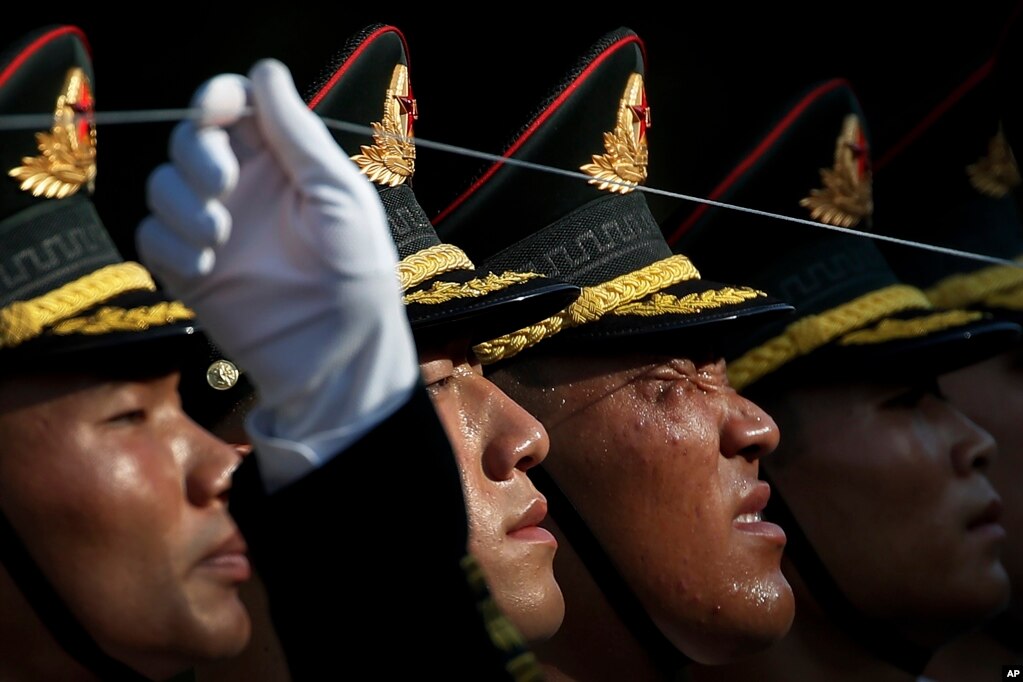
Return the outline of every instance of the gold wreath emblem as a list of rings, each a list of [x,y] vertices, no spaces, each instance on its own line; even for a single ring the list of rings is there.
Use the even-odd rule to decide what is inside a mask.
[[[842,130],[836,144],[833,168],[819,170],[825,188],[811,190],[810,196],[800,200],[800,205],[810,209],[812,218],[824,223],[844,227],[852,227],[872,214],[873,208],[869,151],[858,117],[851,114],[844,119]]]
[[[632,73],[629,78],[618,108],[616,125],[613,131],[604,133],[605,154],[592,156],[593,163],[582,165],[580,170],[593,177],[588,183],[597,185],[598,189],[624,194],[632,191],[636,186],[645,182],[647,175],[648,154],[646,132],[651,123],[649,107],[646,100],[642,74]]]
[[[1007,142],[1001,129],[989,142],[988,155],[967,166],[967,171],[971,184],[981,193],[994,198],[1002,198],[1011,190],[1021,184],[1021,177],[1011,149]]]
[[[407,68],[404,64],[397,64],[393,72],[390,85],[385,96],[383,121],[372,123],[374,145],[361,145],[362,153],[351,157],[372,182],[391,187],[398,186],[414,174],[416,150],[413,140],[413,123],[418,117],[416,100],[412,97]]]
[[[10,170],[8,174],[20,182],[20,188],[37,196],[60,199],[75,194],[83,184],[92,192],[96,171],[96,131],[92,115],[94,104],[88,77],[80,67],[73,67],[67,74],[62,94],[58,97],[54,115],[54,125],[50,131],[36,133],[36,138],[41,156],[22,158],[23,165]]]

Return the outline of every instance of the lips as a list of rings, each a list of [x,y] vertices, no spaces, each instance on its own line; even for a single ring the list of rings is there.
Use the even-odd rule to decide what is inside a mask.
[[[734,528],[744,533],[762,538],[773,544],[784,546],[787,539],[783,529],[776,524],[763,521],[762,514],[770,497],[771,490],[769,484],[758,480],[751,490],[742,499],[732,523]]]
[[[766,506],[770,497],[771,491],[769,484],[763,481],[758,481],[742,499],[736,514],[736,521],[747,519],[760,521],[762,513]]]
[[[1000,498],[996,497],[988,502],[978,513],[973,516],[967,526],[967,530],[974,530],[983,526],[997,524],[999,523],[1003,513],[1003,505]]]
[[[545,498],[539,496],[530,502],[525,511],[508,531],[509,534],[531,526],[537,526],[547,517],[547,503]]]
[[[251,576],[251,566],[247,556],[247,545],[239,532],[235,530],[199,562],[199,566],[202,570],[212,573],[228,582],[239,583],[247,581]]]
[[[539,542],[557,545],[557,541],[550,532],[539,525],[547,516],[547,503],[544,497],[540,496],[531,501],[524,513],[519,516],[506,534],[513,539],[531,542]]]

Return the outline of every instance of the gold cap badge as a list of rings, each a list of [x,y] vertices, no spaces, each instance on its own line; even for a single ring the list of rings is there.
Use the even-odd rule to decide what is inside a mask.
[[[810,196],[800,200],[800,205],[810,209],[812,218],[827,224],[843,227],[853,227],[872,214],[873,208],[869,152],[866,139],[857,116],[850,114],[844,119],[841,133],[836,143],[833,168],[819,170],[825,188],[811,190]]]
[[[361,145],[361,153],[351,157],[372,182],[391,187],[398,186],[414,174],[416,150],[413,140],[413,123],[418,117],[417,102],[412,95],[407,66],[398,63],[393,70],[390,86],[385,94],[383,121],[372,123],[374,145]]]
[[[1002,198],[1012,189],[1021,184],[1021,176],[1015,161],[1013,153],[1001,129],[990,141],[987,156],[983,157],[976,162],[967,166],[967,171],[971,184],[981,193],[994,198]]]
[[[629,78],[618,108],[616,125],[613,131],[604,133],[605,154],[592,156],[593,163],[583,165],[580,169],[592,177],[589,183],[597,185],[598,189],[624,194],[632,191],[636,186],[645,182],[647,175],[648,151],[645,131],[651,126],[650,108],[647,103],[642,75],[634,72]]]
[[[54,124],[50,131],[35,133],[41,156],[22,158],[23,165],[10,170],[8,174],[20,182],[20,188],[38,197],[63,198],[75,193],[85,184],[91,193],[96,173],[96,131],[93,118],[94,102],[88,77],[80,67],[73,67],[67,74],[62,94],[58,97],[54,113]]]

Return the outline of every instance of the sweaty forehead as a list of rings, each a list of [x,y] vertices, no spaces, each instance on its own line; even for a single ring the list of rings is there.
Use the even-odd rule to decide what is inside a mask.
[[[625,384],[661,366],[670,366],[684,372],[697,372],[709,368],[717,369],[720,358],[707,356],[693,357],[660,353],[640,352],[624,352],[619,353],[545,354],[526,354],[507,364],[487,369],[497,376],[506,376],[525,388],[544,388],[549,389],[580,382]]]

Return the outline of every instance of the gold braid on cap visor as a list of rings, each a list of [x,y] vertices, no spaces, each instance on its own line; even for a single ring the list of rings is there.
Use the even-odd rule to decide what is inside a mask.
[[[403,292],[445,273],[458,270],[474,270],[475,266],[464,252],[450,244],[439,244],[412,254],[398,263],[397,270]],[[465,282],[436,282],[428,289],[412,292],[403,297],[404,303],[433,304],[444,303],[456,299],[477,297],[505,289],[510,286],[541,277],[538,273],[524,273],[506,272],[500,275],[490,273],[482,278],[475,278]]]
[[[933,308],[923,292],[915,287],[899,284],[874,291],[820,314],[807,316],[790,324],[782,334],[728,363],[727,370],[731,385],[739,391],[798,357],[804,356],[849,333],[896,313],[912,309],[928,310]],[[880,342],[899,337],[896,333],[905,333],[905,328],[896,329],[891,327],[892,335],[887,337],[881,332],[877,332],[870,342]]]
[[[75,317],[81,313],[119,295],[136,291],[156,291],[156,286],[149,272],[138,263],[125,262],[107,266],[33,299],[13,302],[0,310],[0,348],[12,348],[40,336],[48,330],[58,334],[103,334],[118,331],[139,331],[153,327],[193,318],[195,313],[179,302],[165,302],[154,305],[130,309],[106,307],[84,318]]]
[[[873,328],[861,330],[846,335],[838,342],[843,346],[881,343],[896,339],[917,338],[938,331],[961,326],[986,317],[982,312],[961,310],[943,311],[913,319],[884,319]]]
[[[926,295],[935,306],[947,308],[967,308],[979,305],[987,307],[1015,310],[1023,310],[1023,268],[1001,265],[995,265],[972,272],[952,275],[941,280],[933,286],[925,290]],[[1023,257],[1016,257],[1017,262]]]
[[[509,358],[566,329],[597,321],[608,314],[635,315],[657,315],[671,313],[691,314],[707,309],[738,302],[766,294],[750,289],[728,288],[679,297],[659,294],[663,289],[685,281],[700,279],[700,274],[688,258],[682,255],[675,255],[601,284],[583,288],[580,297],[561,312],[538,323],[493,340],[476,345],[473,350],[482,364],[491,364]]]
[[[400,261],[397,266],[397,271],[402,291],[406,291],[430,279],[455,270],[474,270],[475,266],[462,250],[450,244],[439,244],[422,250],[408,256]]]

